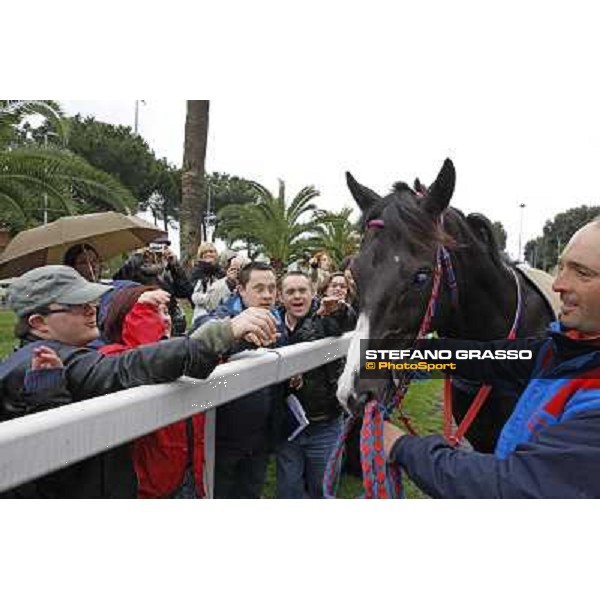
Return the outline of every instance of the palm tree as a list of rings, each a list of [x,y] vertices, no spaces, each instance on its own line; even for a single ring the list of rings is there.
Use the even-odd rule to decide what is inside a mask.
[[[318,214],[319,230],[314,241],[317,249],[326,251],[336,265],[339,266],[344,258],[357,252],[360,244],[360,235],[355,224],[351,222],[352,208],[345,207],[341,211],[337,212],[322,211]]]
[[[313,216],[316,206],[310,202],[320,194],[313,186],[304,187],[288,204],[285,198],[285,183],[280,179],[278,193],[275,197],[267,188],[255,182],[249,182],[249,186],[255,191],[258,199],[256,203],[239,205],[235,204],[229,205],[220,210],[218,216],[220,232],[230,244],[240,240],[256,245],[260,251],[270,258],[272,264],[278,272],[282,272],[284,266],[303,257],[306,252],[314,248],[314,237],[318,230],[318,224],[313,220],[302,220],[304,216]]]
[[[26,140],[19,126],[25,116],[37,113],[46,118],[47,124],[61,143],[65,143],[68,132],[66,121],[56,103],[49,101],[0,101],[0,206],[2,210],[2,221],[14,232],[40,224],[48,213],[54,218],[95,210],[116,210],[128,213],[135,210],[136,200],[116,179],[92,166],[79,156],[67,150],[60,144],[40,144]]]
[[[13,101],[7,100],[0,100],[0,149],[23,140],[22,131],[26,132],[29,128],[24,126],[23,131],[19,127],[26,116],[38,115],[45,118],[48,127],[55,135],[59,137],[63,145],[66,144],[68,138],[69,124],[57,102],[49,100],[17,100]]]
[[[207,143],[209,119],[209,100],[188,100],[185,130],[184,152],[182,174],[182,189],[180,213],[181,237],[180,235],[181,253],[184,264],[189,264],[201,240],[202,221],[206,207],[206,196],[204,186],[205,162]]]

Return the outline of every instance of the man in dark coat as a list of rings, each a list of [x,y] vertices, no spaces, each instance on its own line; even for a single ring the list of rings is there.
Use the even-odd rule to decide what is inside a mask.
[[[277,494],[279,498],[299,499],[307,497],[323,498],[323,478],[327,461],[341,432],[342,422],[342,409],[336,398],[337,381],[343,370],[343,359],[323,365],[294,378],[290,395],[286,399],[287,403],[299,402],[308,422],[307,426],[296,435],[284,424],[291,419],[290,406],[283,407],[288,418],[279,419],[282,423],[280,438],[276,447],[277,473]],[[283,303],[282,318],[285,326],[286,340],[288,344],[315,340],[338,335],[355,328],[356,316],[352,308],[335,297],[326,297],[320,300],[315,299],[311,279],[300,271],[287,273],[281,281],[281,295]]]
[[[269,455],[272,444],[273,408],[282,396],[282,385],[273,385],[255,391],[217,408],[215,442],[215,498],[234,498],[259,499],[265,482]],[[245,310],[260,310],[269,311],[276,325],[277,315],[274,309],[276,294],[276,280],[274,271],[268,264],[254,262],[247,265],[240,270],[238,292],[213,312],[198,318],[194,323],[198,328],[192,335],[202,332],[203,328],[213,323],[234,317]],[[250,345],[243,343],[232,348],[231,353],[249,349]],[[273,345],[279,341],[274,336]]]

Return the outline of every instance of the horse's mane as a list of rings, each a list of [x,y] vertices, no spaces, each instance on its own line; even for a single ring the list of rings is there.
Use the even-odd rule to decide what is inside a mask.
[[[498,243],[491,221],[481,213],[471,213],[464,218],[471,232],[475,237],[476,241],[483,247],[482,249],[489,255],[494,263],[500,268],[505,268],[510,265],[510,261],[506,255],[500,250]]]
[[[498,268],[505,268],[511,264],[506,256],[500,251],[491,222],[483,214],[473,213],[466,215],[457,208],[449,207],[444,212],[445,227],[435,227],[432,233],[431,220],[424,218],[423,208],[418,205],[424,201],[422,196],[417,194],[407,183],[400,181],[394,183],[390,195],[374,203],[370,210],[363,217],[363,226],[367,225],[369,221],[380,217],[385,209],[394,208],[386,211],[385,222],[409,244],[419,247],[429,247],[433,245],[442,244],[450,249],[468,246],[474,246],[479,252],[487,254]]]
[[[394,184],[392,190],[393,193],[395,193],[399,194],[407,191],[413,194],[416,192],[409,186],[409,185],[404,182],[399,181],[395,183]]]
[[[395,232],[410,246],[429,249],[440,244],[449,247],[454,247],[456,241],[441,227],[432,227],[432,221],[424,212],[420,203],[424,200],[405,182],[398,181],[393,185],[391,194],[373,203],[367,213],[363,214],[361,224],[366,228],[371,220],[380,219],[385,210],[385,226]]]

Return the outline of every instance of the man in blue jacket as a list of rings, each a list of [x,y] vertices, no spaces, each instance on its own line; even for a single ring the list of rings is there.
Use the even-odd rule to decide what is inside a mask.
[[[420,437],[412,436],[390,423],[384,424],[384,448],[389,461],[398,463],[422,490],[437,498],[600,498],[600,221],[596,220],[575,233],[559,259],[557,277],[552,287],[561,297],[560,321],[553,324],[546,340],[522,340],[520,344],[533,350],[535,359],[527,374],[500,363],[478,375],[483,381],[510,379],[516,382],[524,377],[527,384],[501,434],[494,454],[490,455],[453,448],[439,435]],[[475,344],[480,348],[500,349],[511,342],[498,341]]]

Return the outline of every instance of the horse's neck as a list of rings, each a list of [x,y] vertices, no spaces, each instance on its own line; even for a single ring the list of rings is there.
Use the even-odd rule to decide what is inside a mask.
[[[456,275],[458,290],[458,306],[449,308],[449,298],[446,296],[446,309],[437,330],[444,336],[468,339],[497,339],[506,337],[513,323],[517,307],[517,291],[514,276],[508,268],[499,267],[490,260],[482,261],[482,257],[471,256],[462,254],[452,256]]]

